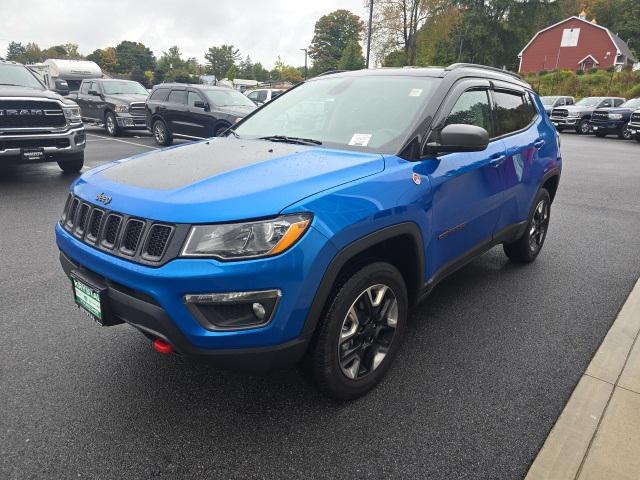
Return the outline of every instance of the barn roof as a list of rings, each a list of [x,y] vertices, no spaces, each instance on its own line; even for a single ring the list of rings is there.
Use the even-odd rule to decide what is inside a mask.
[[[583,18],[576,16],[572,16],[537,32],[521,51],[517,56],[521,58],[525,51],[535,40],[540,34],[556,27],[570,20],[574,19],[585,23],[589,25],[606,31],[618,52],[634,62],[638,62],[636,58],[625,41],[606,27],[591,22]]]

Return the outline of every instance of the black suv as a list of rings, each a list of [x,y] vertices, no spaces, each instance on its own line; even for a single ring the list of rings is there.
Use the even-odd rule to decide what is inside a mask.
[[[0,164],[9,163],[28,163],[56,161],[64,172],[78,172],[84,164],[84,151],[86,142],[85,131],[80,116],[80,112],[76,103],[46,88],[29,69],[18,63],[0,60]]]
[[[591,123],[594,134],[599,137],[604,137],[609,134],[615,134],[621,139],[630,139],[634,136],[629,128],[632,113],[636,110],[640,108],[640,98],[636,98],[627,101],[618,107],[605,108],[596,110],[592,113]]]
[[[82,81],[79,91],[72,94],[71,98],[77,102],[80,107],[83,120],[92,121],[103,124],[108,134],[112,136],[118,136],[125,129],[146,129],[145,112],[145,101],[148,96],[148,91],[139,83],[134,81],[114,79],[91,79]]]
[[[192,139],[201,139],[218,136],[229,127],[256,109],[256,105],[242,93],[232,89],[212,86],[177,84],[162,84],[154,88],[146,103],[146,122],[157,143],[163,146],[170,145],[175,137],[182,137]]]

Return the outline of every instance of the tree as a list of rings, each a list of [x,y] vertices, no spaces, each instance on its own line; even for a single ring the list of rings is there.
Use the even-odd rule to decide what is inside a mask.
[[[239,50],[232,45],[226,45],[226,44],[219,47],[210,47],[205,54],[205,59],[208,61],[207,68],[208,73],[212,73],[217,79],[222,79],[233,65],[234,66],[240,58]]]
[[[6,58],[9,61],[15,61],[23,63],[23,57],[27,49],[20,43],[11,41],[9,44],[7,49]]]
[[[251,60],[250,56],[247,55],[244,61],[240,62],[238,69],[238,74],[239,78],[248,79],[255,79],[254,65]]]
[[[66,46],[62,45],[54,45],[44,50],[43,55],[45,58],[60,59],[64,59],[68,57],[67,52]]]
[[[252,78],[258,81],[259,82],[265,82],[269,80],[269,71],[263,67],[263,66],[260,62],[253,64],[253,74]]]
[[[102,70],[109,72],[116,72],[118,69],[118,61],[117,54],[115,48],[111,47],[108,47],[104,49],[98,49],[93,52],[86,57],[87,59],[96,63],[100,66]]]
[[[348,44],[352,42],[358,43],[361,39],[364,25],[360,18],[347,10],[340,9],[323,16],[315,23],[314,36],[308,50],[309,57],[313,60],[312,74],[316,75],[323,72],[337,69],[339,63],[343,53]]]
[[[115,69],[115,73],[130,73],[134,68],[138,68],[144,71],[148,70],[152,70],[156,68],[156,60],[153,52],[142,43],[129,41],[125,40],[118,44],[115,48],[117,59],[117,64]]]
[[[365,68],[365,58],[364,60],[362,49],[359,43],[352,41],[345,48],[338,64],[338,69],[343,70],[357,70]]]
[[[236,79],[237,77],[238,72],[236,67],[235,65],[231,65],[231,66],[228,71],[227,71],[225,76],[227,79],[232,81]]]

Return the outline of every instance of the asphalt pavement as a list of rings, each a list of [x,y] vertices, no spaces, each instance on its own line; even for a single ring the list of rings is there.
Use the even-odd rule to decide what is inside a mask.
[[[565,168],[551,216],[551,227],[542,253],[534,264],[519,267],[509,262],[498,246],[440,284],[426,301],[412,310],[407,339],[386,380],[368,395],[351,403],[336,403],[321,396],[293,369],[257,376],[226,372],[188,359],[154,353],[147,339],[126,325],[101,329],[77,311],[72,301],[70,285],[59,266],[53,231],[73,176],[63,175],[54,163],[0,170],[0,479],[55,478],[243,478],[443,478],[522,479],[640,273],[640,143],[562,134]],[[110,140],[99,129],[89,129],[86,168],[155,149],[152,139],[143,133]]]

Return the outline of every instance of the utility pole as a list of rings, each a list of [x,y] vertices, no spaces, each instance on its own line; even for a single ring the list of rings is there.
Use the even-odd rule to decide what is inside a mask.
[[[308,72],[307,61],[307,50],[306,48],[302,48],[299,50],[304,51],[305,56],[304,69],[304,78],[306,81]]]
[[[372,28],[373,6],[373,0],[370,0],[369,9],[369,22],[368,26],[367,47],[366,62],[366,66],[367,70],[369,68],[370,60],[370,50],[371,44]]]

